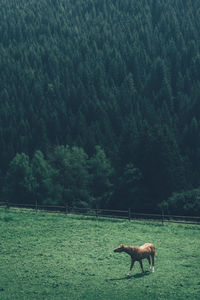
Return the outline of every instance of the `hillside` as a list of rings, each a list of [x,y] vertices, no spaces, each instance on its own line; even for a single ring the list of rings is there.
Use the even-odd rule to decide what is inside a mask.
[[[177,198],[173,195],[171,211],[192,214],[199,213],[199,197],[191,200],[193,196],[185,196],[186,190],[193,195],[199,194],[200,170],[200,107],[199,103],[200,91],[200,12],[198,0],[164,0],[137,1],[127,0],[75,0],[24,0],[18,1],[8,0],[1,3],[0,26],[0,152],[1,186],[5,187],[2,191],[2,197],[8,200],[16,196],[18,202],[31,201],[39,193],[45,202],[61,202],[68,201],[73,204],[123,208],[128,207],[153,209],[175,193],[182,193],[182,200],[174,208],[173,201],[178,202]],[[75,187],[78,181],[72,170],[84,169],[83,173],[80,193],[66,186],[63,179],[63,172],[56,162],[56,146],[76,147],[78,153],[76,167],[68,168],[68,177],[73,178]],[[40,157],[43,162],[45,188],[40,186],[39,171],[28,169],[36,152],[40,150]],[[19,172],[27,185],[19,188]],[[37,193],[33,186],[34,177],[37,182]],[[17,171],[11,162],[16,165],[25,171]],[[49,189],[52,183],[58,187],[53,191]],[[10,181],[11,177],[17,183],[11,186]],[[93,161],[92,167],[87,165],[88,160]],[[101,169],[103,160],[107,164]],[[188,206],[188,201],[196,203]],[[16,158],[18,152],[22,159]],[[101,150],[95,150],[97,144]],[[60,195],[56,201],[55,194]]]
[[[99,219],[94,219],[72,215],[40,213],[4,211],[0,209],[1,259],[0,296],[1,300],[13,299],[17,300],[26,299],[41,300],[45,299],[54,300],[60,299],[113,300],[143,299],[150,300],[158,299],[162,300],[169,299],[195,300],[199,299],[200,283],[199,261],[200,257],[199,248],[200,244],[199,235],[199,226],[168,224],[163,226],[159,223],[153,222],[119,220]],[[142,275],[139,263],[135,263],[131,276],[127,277],[130,266],[130,257],[125,253],[114,253],[113,249],[122,243],[130,245],[140,245],[146,242],[154,242],[157,253],[155,260],[155,273],[148,272],[148,260],[143,261],[145,273]]]

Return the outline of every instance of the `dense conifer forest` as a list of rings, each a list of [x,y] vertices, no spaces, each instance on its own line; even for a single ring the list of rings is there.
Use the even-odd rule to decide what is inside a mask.
[[[2,0],[0,6],[0,147],[1,200],[23,203],[30,202],[67,204],[87,207],[130,208],[140,211],[154,211],[162,207],[170,213],[199,215],[200,207],[200,17],[200,8],[198,0],[75,0]]]

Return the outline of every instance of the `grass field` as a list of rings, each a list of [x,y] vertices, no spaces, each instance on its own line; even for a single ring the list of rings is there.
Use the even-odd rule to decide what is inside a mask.
[[[17,212],[0,210],[0,299],[18,300],[29,299],[102,299],[106,300],[145,299],[182,299],[200,299],[200,225],[187,225],[167,224],[163,226],[159,223],[153,222],[118,220],[100,219],[70,215],[27,212]],[[142,275],[138,261],[136,262],[131,276],[126,277],[130,264],[130,257],[124,253],[114,253],[112,249],[123,243],[131,245],[140,245],[145,242],[155,242],[157,253],[155,260],[155,273],[146,272]],[[144,268],[148,271],[148,261],[143,261]]]

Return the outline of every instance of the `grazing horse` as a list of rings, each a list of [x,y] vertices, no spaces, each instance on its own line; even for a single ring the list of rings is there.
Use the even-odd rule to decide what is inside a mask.
[[[154,244],[149,243],[145,243],[145,244],[139,247],[137,246],[127,246],[122,244],[118,247],[114,249],[114,252],[125,252],[131,256],[131,263],[130,270],[128,274],[129,276],[131,272],[135,261],[139,261],[143,274],[144,272],[143,266],[142,262],[142,259],[147,258],[149,265],[150,271],[151,269],[151,263],[150,256],[152,259],[152,272],[154,272],[154,257],[156,254],[155,248]]]

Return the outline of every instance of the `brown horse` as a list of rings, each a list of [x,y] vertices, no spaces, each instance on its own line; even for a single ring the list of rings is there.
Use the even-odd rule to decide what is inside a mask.
[[[139,247],[137,246],[127,246],[122,244],[118,247],[114,249],[114,252],[125,252],[131,256],[131,263],[130,270],[128,274],[129,276],[131,272],[135,261],[139,261],[143,274],[144,272],[143,266],[142,262],[142,259],[147,258],[149,265],[150,271],[151,269],[151,263],[150,256],[152,259],[152,272],[154,272],[154,257],[156,254],[155,248],[154,244],[149,243],[145,243],[145,244]]]

